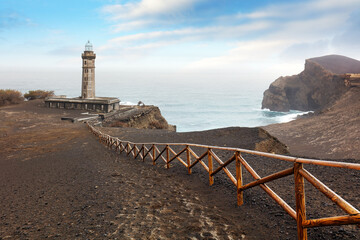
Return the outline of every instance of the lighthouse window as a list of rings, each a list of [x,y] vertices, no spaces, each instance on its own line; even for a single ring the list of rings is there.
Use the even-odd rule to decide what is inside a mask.
[[[84,62],[85,66],[86,64],[86,59]]]

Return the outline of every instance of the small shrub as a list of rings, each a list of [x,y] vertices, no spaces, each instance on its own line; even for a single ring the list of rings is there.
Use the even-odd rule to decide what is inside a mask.
[[[124,127],[128,127],[128,124],[125,122],[117,121],[112,123],[111,122],[110,127],[118,127],[123,128]]]
[[[154,120],[153,122],[152,120],[149,124],[149,128],[152,129],[166,129],[168,128],[168,124],[164,121]]]
[[[34,91],[29,91],[28,93],[24,94],[24,97],[28,100],[41,99],[45,99],[45,98],[54,96],[54,91],[37,90],[32,90]]]
[[[145,107],[145,104],[141,101],[139,101],[137,105],[138,106]]]
[[[22,93],[16,90],[6,89],[7,90],[0,89],[0,106],[10,105],[13,104],[17,104],[23,101],[24,99]]]

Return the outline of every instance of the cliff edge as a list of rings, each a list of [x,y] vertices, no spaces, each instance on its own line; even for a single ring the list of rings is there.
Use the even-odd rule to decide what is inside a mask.
[[[176,126],[168,124],[166,120],[162,115],[159,108],[155,106],[121,106],[119,110],[108,114],[104,114],[103,117],[102,125],[108,127],[129,127],[141,129],[164,129],[172,131],[176,131]]]
[[[262,109],[266,108],[272,111],[281,111],[285,112],[291,110],[310,111],[314,111],[322,109],[331,105],[350,89],[344,85],[344,73],[360,73],[360,61],[340,55],[329,55],[326,56],[308,59],[305,62],[305,66],[304,71],[297,75],[282,77],[277,78],[264,93],[262,104]]]

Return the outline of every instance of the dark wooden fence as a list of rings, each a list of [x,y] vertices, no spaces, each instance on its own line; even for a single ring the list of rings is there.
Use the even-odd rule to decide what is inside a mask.
[[[232,183],[236,186],[237,192],[237,202],[239,206],[243,204],[243,191],[250,188],[257,186],[261,188],[285,210],[290,216],[296,220],[297,224],[298,239],[307,239],[307,228],[326,226],[356,224],[360,228],[360,212],[340,196],[319,180],[304,168],[305,164],[360,170],[360,164],[332,161],[318,160],[292,157],[237,148],[232,148],[182,143],[135,143],[119,139],[103,133],[94,127],[88,124],[90,131],[99,138],[100,142],[121,153],[124,152],[134,158],[140,157],[143,161],[148,157],[155,165],[158,160],[164,161],[168,169],[172,161],[177,160],[186,167],[189,174],[192,168],[199,163],[209,173],[209,182],[211,186],[214,182],[214,175],[223,170]],[[343,210],[347,215],[315,219],[306,219],[306,213],[304,179],[305,179]],[[293,163],[293,167],[262,177],[252,168],[242,155],[243,153],[276,159]],[[296,208],[295,210],[291,207],[276,193],[265,184],[268,182],[285,177],[290,175],[294,175],[295,183],[295,192]],[[249,172],[255,180],[247,184],[243,182],[242,172],[243,168]],[[231,157],[224,161],[213,151],[220,150],[231,152]],[[235,161],[236,172],[235,176],[230,172],[227,166]],[[194,148],[204,149],[201,155],[195,154]],[[214,169],[214,159],[218,164],[216,169]],[[174,151],[175,147],[180,149],[178,152]],[[180,158],[184,154],[186,158]]]

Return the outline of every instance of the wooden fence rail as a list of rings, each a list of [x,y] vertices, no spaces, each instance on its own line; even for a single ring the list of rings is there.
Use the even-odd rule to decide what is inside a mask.
[[[214,184],[214,176],[222,170],[235,186],[237,190],[237,202],[239,206],[243,204],[243,191],[252,187],[259,186],[287,212],[297,223],[298,239],[307,239],[307,228],[337,225],[347,225],[352,224],[360,227],[360,211],[342,198],[310,173],[304,168],[304,164],[308,164],[341,168],[360,170],[360,164],[299,158],[255,151],[251,150],[236,148],[231,148],[184,143],[135,143],[119,139],[103,133],[88,123],[88,127],[92,133],[98,137],[100,142],[120,153],[124,152],[135,159],[139,157],[144,161],[146,157],[150,158],[154,166],[158,160],[162,160],[168,169],[172,161],[177,160],[187,168],[189,175],[192,168],[199,163],[209,173],[209,185]],[[305,191],[304,180],[306,180],[327,197],[341,208],[348,215],[331,217],[316,219],[306,219]],[[243,157],[242,153],[266,157],[294,163],[293,167],[262,177],[257,173]],[[295,194],[296,208],[295,210],[270,188],[265,184],[271,181],[285,177],[290,175],[294,175],[295,185]],[[217,154],[213,150],[224,150],[233,154],[224,163]],[[254,179],[254,181],[246,184],[243,183],[242,170],[243,168],[247,170]],[[236,175],[234,176],[227,167],[227,166],[235,161]],[[199,157],[192,148],[197,148],[205,150]],[[174,151],[173,147],[181,147],[179,152]],[[214,160],[218,163],[218,167],[214,169]],[[185,153],[186,159],[180,157]]]

